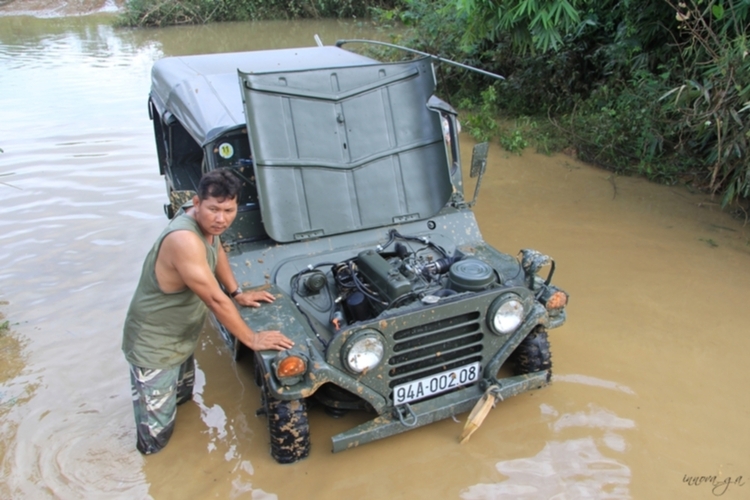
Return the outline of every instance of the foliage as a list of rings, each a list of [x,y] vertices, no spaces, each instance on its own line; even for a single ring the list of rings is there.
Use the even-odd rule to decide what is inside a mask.
[[[517,154],[520,156],[523,150],[528,146],[528,142],[524,137],[522,132],[519,128],[515,128],[508,133],[501,133],[499,139],[500,144],[506,151]]]
[[[478,52],[462,50],[462,39],[467,28],[466,18],[455,10],[454,0],[403,0],[391,9],[373,9],[374,19],[387,29],[396,24],[401,26],[400,34],[391,36],[392,41],[420,51],[458,61],[477,67],[487,66]],[[456,97],[456,103],[464,97],[470,98],[473,104],[479,89],[487,86],[487,77],[477,77],[474,73],[446,64],[437,64],[438,89],[443,97]],[[462,95],[464,88],[468,91]]]
[[[497,112],[496,99],[497,101],[497,93],[494,87],[490,86],[480,93],[480,103],[475,103],[469,98],[463,98],[458,106],[463,109],[469,110],[462,118],[463,128],[478,142],[490,141],[497,133],[498,125],[496,120]]]
[[[674,167],[681,164],[675,157],[675,139],[670,133],[670,111],[659,102],[659,97],[663,94],[664,84],[647,73],[643,73],[626,82],[613,82],[609,85],[602,85],[586,99],[581,101],[572,112],[559,118],[559,124],[582,160],[600,165],[620,173],[640,173],[654,180],[671,183],[676,181],[680,171]],[[688,162],[682,159],[682,173],[687,173]]]
[[[690,0],[672,6],[680,23],[681,35],[677,44],[684,63],[683,82],[663,96],[665,105],[674,107],[681,117],[674,125],[679,135],[679,147],[692,157],[699,159],[708,169],[709,189],[713,192],[723,192],[722,204],[726,205],[740,196],[747,198],[750,194],[750,79],[749,35],[750,1],[725,2]]]
[[[393,7],[394,0],[370,0],[366,1],[348,0],[175,0],[128,0],[123,11],[118,18],[118,24],[122,26],[163,26],[179,24],[201,24],[211,22],[259,20],[264,19],[325,18],[365,17],[372,8],[384,9]]]
[[[689,178],[722,195],[723,204],[750,195],[750,163],[748,159],[750,136],[750,62],[748,55],[748,25],[750,21],[750,1],[746,0],[564,0],[455,0],[456,11],[463,16],[468,27],[461,50],[490,63],[488,70],[503,68],[508,80],[497,87],[499,110],[515,116],[548,114],[582,158],[621,173],[639,173],[657,181],[670,182]]]
[[[496,41],[500,39],[502,34],[509,33],[514,46],[524,53],[540,50],[544,52],[557,49],[562,45],[564,35],[576,29],[581,21],[578,6],[584,0],[457,0],[458,12],[465,12],[470,19],[469,28],[464,39],[467,44],[476,44],[481,38]]]

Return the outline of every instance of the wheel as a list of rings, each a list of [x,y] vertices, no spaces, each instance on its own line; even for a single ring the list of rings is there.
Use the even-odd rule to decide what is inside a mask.
[[[306,401],[302,399],[287,401],[277,399],[269,395],[264,385],[262,392],[265,411],[267,416],[270,439],[270,448],[271,456],[279,463],[284,464],[293,463],[308,457],[310,449],[310,441],[309,426]]]
[[[547,383],[551,378],[551,370],[552,366],[551,357],[550,346],[547,333],[543,327],[539,326],[534,330],[523,340],[512,354],[510,359],[513,365],[514,374],[519,375],[548,370]]]

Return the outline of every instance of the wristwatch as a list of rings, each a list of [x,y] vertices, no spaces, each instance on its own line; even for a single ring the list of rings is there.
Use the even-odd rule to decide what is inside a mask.
[[[230,296],[233,298],[243,293],[243,291],[241,287],[238,287],[236,290],[230,293]]]

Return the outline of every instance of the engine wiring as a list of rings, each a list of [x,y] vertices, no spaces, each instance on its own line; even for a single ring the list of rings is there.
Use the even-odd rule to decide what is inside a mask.
[[[408,241],[419,242],[431,248],[442,255],[444,257],[449,257],[448,253],[443,248],[436,244],[426,237],[410,236],[402,235],[395,229],[391,229],[389,232],[389,240],[384,244],[379,246],[378,250],[380,254],[397,239]]]
[[[318,272],[325,276],[324,285],[312,293],[324,293],[327,298],[324,305],[318,300],[305,300],[306,305],[319,313],[328,313],[327,318],[328,324],[337,332],[348,322],[354,321],[347,298],[358,292],[362,294],[369,308],[379,314],[401,306],[411,301],[420,300],[421,296],[442,291],[441,276],[452,263],[463,257],[459,252],[450,257],[445,249],[431,241],[427,237],[403,235],[395,229],[390,229],[386,243],[376,246],[376,251],[394,269],[403,274],[412,284],[411,290],[391,299],[384,297],[367,282],[359,270],[356,257],[340,262],[322,262],[305,267],[291,276],[290,287],[290,296],[295,306],[300,312],[316,337],[326,350],[329,344],[319,330],[321,317],[314,321],[299,301],[305,297],[303,290],[307,285],[304,279],[306,275]],[[274,273],[272,281],[276,282],[277,273]]]

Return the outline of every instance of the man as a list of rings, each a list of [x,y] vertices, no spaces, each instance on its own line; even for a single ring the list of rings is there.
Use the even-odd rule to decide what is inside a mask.
[[[137,449],[145,454],[155,453],[166,445],[173,431],[176,406],[191,399],[194,379],[194,365],[193,354],[209,308],[220,322],[242,342],[253,350],[288,349],[294,343],[279,331],[253,332],[242,319],[232,299],[241,306],[259,307],[261,302],[273,302],[274,296],[266,291],[244,292],[238,285],[218,237],[232,224],[236,216],[240,181],[228,170],[215,170],[204,175],[200,182],[197,195],[193,197],[193,206],[174,218],[156,241],[145,260],[141,276],[126,317],[122,348],[129,363],[137,434]]]

